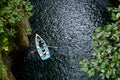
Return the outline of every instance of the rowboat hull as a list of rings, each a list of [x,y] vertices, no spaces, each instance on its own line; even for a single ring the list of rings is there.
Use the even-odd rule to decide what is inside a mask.
[[[46,60],[50,58],[50,53],[48,47],[43,39],[37,34],[36,34],[35,38],[35,42],[37,50],[38,53],[42,60]],[[40,46],[40,42],[37,41],[38,36],[40,39],[40,41],[44,44],[41,48]],[[43,52],[43,49],[45,51]],[[45,53],[46,54],[42,54],[44,53]]]

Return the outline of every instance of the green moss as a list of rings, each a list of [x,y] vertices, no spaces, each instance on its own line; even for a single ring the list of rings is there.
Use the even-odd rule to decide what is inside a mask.
[[[92,42],[93,48],[93,56],[96,58],[89,60],[85,59],[82,61],[80,63],[83,71],[87,72],[89,75],[90,76],[95,76],[93,75],[97,74],[102,77],[102,79],[108,78],[107,79],[119,80],[120,78],[120,6],[117,8],[107,8],[109,9],[107,10],[111,12],[111,17],[113,21],[113,22],[108,24],[101,28],[102,27],[97,27],[94,34],[93,35],[93,44]]]

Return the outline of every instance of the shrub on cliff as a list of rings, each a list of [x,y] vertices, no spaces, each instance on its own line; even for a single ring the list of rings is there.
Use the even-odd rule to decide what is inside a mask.
[[[8,38],[15,35],[16,31],[15,31],[14,27],[17,22],[21,21],[24,16],[30,17],[32,15],[31,10],[32,10],[32,6],[30,2],[27,0],[28,1],[20,0],[0,0],[0,50],[6,50],[8,49],[7,45],[8,47]]]
[[[0,62],[0,80],[2,76],[3,77],[4,72],[6,68],[5,67],[5,66],[2,61],[1,59]]]
[[[88,76],[92,76],[96,74],[100,74],[98,75],[102,77],[102,79],[108,78],[106,79],[120,80],[120,6],[117,8],[111,8],[113,7],[108,8],[108,11],[110,11],[112,16],[111,17],[113,21],[113,22],[108,24],[101,28],[102,27],[97,27],[94,34],[93,35],[93,40],[94,40],[92,44],[93,46],[93,54],[94,58],[90,60],[86,59],[85,59],[82,61],[80,63],[83,71],[87,72],[90,75]]]

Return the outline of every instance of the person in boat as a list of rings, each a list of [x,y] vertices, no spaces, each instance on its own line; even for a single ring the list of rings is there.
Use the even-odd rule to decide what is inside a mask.
[[[40,56],[45,56],[46,54],[46,52],[44,48],[42,51],[42,55],[41,53]]]
[[[42,51],[43,52],[42,55],[45,56],[46,54],[46,52],[44,48]]]
[[[44,42],[42,42],[40,37],[37,37],[37,42],[39,42],[39,44],[38,48],[43,48],[44,46]]]

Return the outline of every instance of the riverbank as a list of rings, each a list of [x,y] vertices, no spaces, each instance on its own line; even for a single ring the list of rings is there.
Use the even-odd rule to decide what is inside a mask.
[[[8,51],[1,51],[0,55],[1,53],[1,58],[3,63],[6,68],[5,69],[7,70],[4,70],[3,75],[4,75],[2,79],[3,80],[15,80],[15,79],[12,74],[11,71],[12,60],[13,60],[11,56],[12,56],[16,55],[11,53],[12,52],[16,52],[17,55],[17,52],[22,51],[28,48],[29,47],[29,43],[28,36],[26,30],[26,29],[30,29],[29,21],[28,18],[24,17],[23,20],[18,23],[16,27],[18,27],[16,29],[16,33],[17,33],[15,38],[10,38],[9,40]]]
[[[19,0],[18,1],[14,0],[10,0],[6,1],[7,0],[4,0],[0,1],[0,8],[1,6],[0,11],[0,79],[3,80],[15,80],[15,78],[12,73],[11,70],[12,62],[13,58],[11,56],[13,51],[22,51],[27,48],[29,47],[28,35],[27,35],[31,29],[30,27],[28,18],[31,16],[32,16],[31,9],[32,11],[32,6],[30,2],[29,1]]]

